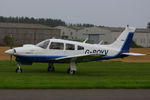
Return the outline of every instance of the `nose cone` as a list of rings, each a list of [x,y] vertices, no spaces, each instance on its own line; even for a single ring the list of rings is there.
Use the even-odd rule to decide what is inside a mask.
[[[7,54],[13,55],[14,54],[14,50],[12,49],[10,49],[4,52]]]

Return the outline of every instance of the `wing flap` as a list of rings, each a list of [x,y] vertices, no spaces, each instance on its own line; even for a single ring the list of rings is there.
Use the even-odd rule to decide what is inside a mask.
[[[76,58],[76,62],[86,62],[91,60],[94,59],[104,56],[105,55],[93,54],[84,54],[80,55],[70,56],[58,58],[56,58],[57,63],[58,62],[66,62],[66,63],[71,61],[71,59]]]

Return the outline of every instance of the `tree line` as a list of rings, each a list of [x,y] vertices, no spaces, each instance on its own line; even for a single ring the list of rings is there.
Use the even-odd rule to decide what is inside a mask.
[[[26,17],[6,17],[0,16],[0,22],[4,22],[17,23],[21,23],[36,24],[40,24],[48,26],[53,27],[61,25],[62,26],[66,26],[66,23],[63,21],[59,19],[55,19],[47,18],[43,19],[45,18],[36,18],[30,17],[32,18]]]
[[[41,18],[27,17],[13,17],[9,16],[11,17],[6,17],[0,16],[0,22],[4,22],[17,23],[22,23],[35,24],[39,24],[48,26],[52,27],[61,26],[68,26],[83,27],[92,27],[97,25],[91,24],[84,24],[86,23],[80,24],[68,24],[60,19],[56,19],[46,18]],[[150,29],[150,22],[148,22],[147,27],[147,29]]]
[[[52,27],[61,26],[70,26],[85,27],[92,27],[96,25],[90,24],[68,24],[60,19],[56,19],[46,18],[41,18],[27,17],[13,17],[9,16],[11,17],[6,17],[0,16],[0,22],[4,22],[15,23],[20,23],[35,24],[39,24],[48,26]]]

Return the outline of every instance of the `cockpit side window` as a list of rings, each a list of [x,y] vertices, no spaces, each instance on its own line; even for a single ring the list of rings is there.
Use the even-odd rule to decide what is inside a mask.
[[[80,46],[77,46],[77,50],[84,50],[84,47]]]
[[[50,40],[46,40],[44,41],[43,41],[37,44],[37,46],[42,48],[45,49],[46,49],[49,44]]]
[[[73,44],[66,44],[66,50],[75,50],[75,45]]]
[[[55,42],[51,42],[51,44],[49,48],[50,49],[51,49],[64,50],[64,43]]]

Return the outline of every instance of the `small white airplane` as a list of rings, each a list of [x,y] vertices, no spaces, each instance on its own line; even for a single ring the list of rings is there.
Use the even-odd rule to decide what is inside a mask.
[[[32,65],[33,62],[40,62],[49,63],[48,67],[48,71],[53,72],[55,71],[54,64],[55,63],[70,63],[70,68],[66,71],[71,74],[75,74],[76,70],[76,63],[93,61],[102,60],[104,60],[116,58],[122,58],[128,56],[142,56],[146,54],[132,53],[129,52],[129,51],[132,40],[135,30],[135,29],[136,28],[127,26],[125,29],[114,43],[107,45],[101,45],[101,43],[97,44],[90,44],[86,43],[87,39],[83,42],[78,42],[65,40],[59,39],[48,39],[41,42],[35,45],[23,45],[23,47],[19,47],[15,48],[5,51],[6,54],[9,54],[15,56],[18,63],[18,68],[17,66],[16,72],[22,72],[20,65]]]

